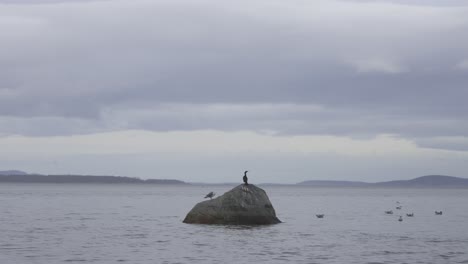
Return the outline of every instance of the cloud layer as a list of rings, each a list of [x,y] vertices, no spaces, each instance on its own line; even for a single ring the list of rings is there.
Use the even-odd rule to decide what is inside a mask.
[[[370,125],[368,129],[372,133],[414,134],[404,128],[406,123],[436,121],[430,130],[438,131],[440,122],[459,122],[463,129],[456,126],[448,133],[460,136],[466,124],[468,110],[464,100],[468,92],[465,60],[468,55],[468,7],[409,6],[383,2],[301,1],[265,1],[226,3],[203,1],[196,4],[180,0],[169,3],[156,1],[82,1],[64,4],[30,5],[3,5],[0,12],[1,44],[0,115],[4,118],[21,118],[35,126],[35,118],[66,118],[73,124],[82,119],[98,129],[106,128],[109,109],[118,108],[118,112],[141,113],[149,117],[150,104],[155,117],[163,115],[167,104],[200,104],[194,108],[216,110],[217,104],[232,105],[233,114],[225,107],[226,120],[245,104],[269,105],[278,114],[284,104],[298,104],[298,114],[289,117],[300,122],[328,122],[328,112],[340,113],[343,121],[362,118],[375,119],[399,116],[400,128],[377,130]],[[140,122],[139,129],[177,129],[169,119],[164,124],[155,118],[155,124]],[[320,105],[325,109],[323,118],[303,114],[302,105]],[[239,129],[250,129],[251,121],[235,119]],[[204,129],[223,129],[214,123],[205,122]],[[263,116],[252,106],[249,115],[259,119]],[[53,127],[44,127],[42,133],[58,133]],[[282,124],[264,120],[272,125],[271,130],[277,130]],[[78,126],[73,133],[86,133],[90,130]],[[298,131],[284,127],[284,131],[311,133],[310,129]],[[349,126],[347,130],[351,134],[364,132]],[[184,126],[189,127],[193,120],[188,118]],[[27,127],[19,132],[29,134]],[[121,123],[135,123],[123,119]],[[436,132],[434,136],[445,136]]]
[[[283,1],[224,1],[204,0],[195,2],[186,0],[160,1],[141,0],[75,1],[11,1],[0,1],[0,137],[23,136],[30,137],[68,136],[130,130],[163,132],[212,130],[225,132],[250,131],[265,135],[287,136],[324,136],[374,139],[384,135],[392,135],[426,148],[467,151],[468,123],[468,62],[468,6],[465,1],[389,1],[328,0],[306,1],[301,0]]]

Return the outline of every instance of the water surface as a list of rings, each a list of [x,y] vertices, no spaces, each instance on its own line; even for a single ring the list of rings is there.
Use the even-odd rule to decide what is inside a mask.
[[[170,186],[119,184],[115,185],[65,184],[0,184],[0,263],[68,263],[72,262],[95,263],[316,263],[468,263],[468,190],[458,189],[361,189],[264,186],[280,218],[284,223],[272,226],[250,227],[191,225],[181,223],[187,212],[210,191],[222,194],[234,186]],[[434,214],[434,210],[442,210],[444,214],[440,217]],[[403,206],[402,210],[395,210],[397,200]],[[384,210],[393,210],[395,215],[385,215]],[[323,219],[315,218],[318,213],[326,214]],[[412,211],[415,216],[410,218],[404,215]],[[397,221],[399,215],[403,216],[403,222]]]

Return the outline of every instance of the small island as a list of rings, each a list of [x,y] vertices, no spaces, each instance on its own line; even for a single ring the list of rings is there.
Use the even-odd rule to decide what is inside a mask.
[[[200,202],[188,213],[183,222],[191,224],[210,224],[233,225],[267,225],[281,223],[281,221],[276,217],[276,213],[265,191],[262,189],[252,184],[241,184],[221,196],[211,200]]]

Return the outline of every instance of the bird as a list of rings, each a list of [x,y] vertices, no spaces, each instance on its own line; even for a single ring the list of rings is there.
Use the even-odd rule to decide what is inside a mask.
[[[247,172],[249,171],[245,171],[244,173],[243,180],[245,185],[248,185],[248,181]]]
[[[396,207],[396,209],[401,210],[402,208],[402,206],[400,205]]]
[[[400,222],[403,221],[402,216],[399,216],[398,222],[399,220]]]
[[[442,211],[435,211],[435,214],[438,215],[442,215]]]
[[[215,195],[215,193],[213,192],[211,192],[207,194],[204,198],[208,198],[212,199]]]
[[[319,218],[323,218],[324,216],[324,214],[316,214],[316,217]]]
[[[387,211],[384,212],[387,214],[393,214],[393,211],[391,210]]]
[[[413,217],[414,215],[414,213],[407,213],[406,215],[409,217]]]

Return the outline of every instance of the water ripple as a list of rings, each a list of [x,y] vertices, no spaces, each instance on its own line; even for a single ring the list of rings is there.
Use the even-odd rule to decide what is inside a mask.
[[[5,188],[0,185],[1,216],[0,237],[0,263],[47,263],[74,262],[106,264],[122,262],[139,264],[154,263],[357,263],[379,264],[394,263],[468,263],[466,251],[468,247],[468,221],[463,214],[448,213],[442,218],[433,216],[433,205],[447,212],[468,211],[467,203],[468,193],[437,192],[397,190],[332,190],[272,187],[267,190],[279,216],[285,223],[272,226],[223,226],[187,225],[181,222],[185,215],[194,205],[194,199],[207,191],[201,187],[185,187],[181,192],[177,187],[137,186],[92,186],[85,188],[64,185],[56,186],[43,185],[26,187],[21,185]],[[394,217],[382,216],[382,209],[392,205],[397,199],[415,211],[415,217],[409,221],[398,222]],[[318,210],[328,216],[321,221],[317,221],[315,214]],[[213,190],[220,193],[224,190]],[[401,197],[409,197],[406,201]]]

